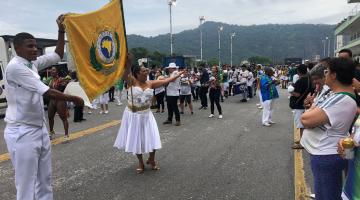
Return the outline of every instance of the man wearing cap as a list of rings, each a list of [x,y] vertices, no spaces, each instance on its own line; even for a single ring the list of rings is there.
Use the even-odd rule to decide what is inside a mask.
[[[180,115],[177,102],[179,98],[180,82],[180,78],[178,78],[174,81],[169,83],[166,89],[166,96],[168,111],[168,119],[162,124],[172,124],[173,113],[174,114],[175,113],[176,126],[180,126],[181,124],[180,119]],[[168,67],[165,68],[168,69],[170,77],[177,76],[179,72],[178,71],[178,65],[177,67],[175,63],[170,63]]]

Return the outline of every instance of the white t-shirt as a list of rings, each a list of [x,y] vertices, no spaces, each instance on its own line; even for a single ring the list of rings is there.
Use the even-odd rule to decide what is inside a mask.
[[[355,101],[347,95],[334,93],[330,96],[320,104],[317,106],[324,111],[329,119],[330,123],[323,125],[310,129],[305,129],[303,135],[301,139],[301,144],[310,154],[315,155],[329,155],[338,154],[337,149],[337,145],[339,140],[348,136],[350,127],[354,119],[357,110],[357,106]]]
[[[247,86],[251,86],[249,87],[253,86],[254,78],[252,71],[251,73],[250,71],[248,75]]]
[[[299,81],[299,75],[297,74],[296,73],[293,77],[293,83],[295,84],[298,79]]]
[[[166,89],[166,95],[169,96],[179,96],[180,84],[180,78],[177,78],[176,80],[169,83]],[[170,77],[177,76],[179,72],[177,71],[175,71],[170,74]]]
[[[240,74],[240,83],[246,83],[248,79],[249,73],[249,71],[248,70],[242,71],[241,69]]]
[[[180,80],[180,95],[191,95],[191,86],[189,77],[181,77]]]

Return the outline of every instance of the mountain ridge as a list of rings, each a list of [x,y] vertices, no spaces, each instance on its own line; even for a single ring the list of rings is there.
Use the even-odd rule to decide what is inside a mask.
[[[233,62],[238,63],[243,60],[253,56],[262,56],[270,58],[276,61],[281,61],[285,58],[290,57],[297,57],[310,59],[318,55],[323,56],[323,45],[322,40],[326,37],[333,38],[335,25],[319,24],[271,24],[253,25],[247,26],[214,22],[209,21],[200,26],[203,32],[203,60],[218,59],[218,27],[223,25],[224,29],[221,33],[221,59],[222,63],[230,63],[230,34],[234,32],[237,34],[233,40]],[[192,29],[188,29],[173,35],[174,39],[174,53],[178,55],[193,55],[200,59],[200,27]],[[170,54],[170,35],[168,33],[148,37],[134,34],[128,35],[128,42],[129,48],[143,47],[151,51],[158,51],[166,54]],[[334,42],[330,42],[330,50],[333,50]]]

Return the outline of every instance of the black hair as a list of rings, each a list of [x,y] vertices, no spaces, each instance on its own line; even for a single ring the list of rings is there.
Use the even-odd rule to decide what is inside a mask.
[[[315,67],[314,63],[309,63],[307,67],[308,67],[309,70],[313,69],[314,65]]]
[[[132,65],[131,72],[132,70],[132,75],[136,78],[137,78],[137,74],[140,72],[141,68],[141,66],[135,65],[133,67]]]
[[[36,38],[32,35],[28,33],[24,32],[20,33],[19,33],[15,35],[13,42],[15,46],[19,46],[23,44],[24,42],[24,40],[29,39],[34,39]]]
[[[349,49],[343,49],[339,51],[339,55],[341,53],[345,53],[349,54],[350,57],[352,57],[352,55],[353,55],[351,50]]]
[[[349,59],[343,58],[332,58],[329,62],[329,68],[331,72],[336,73],[336,79],[341,83],[347,86],[351,85],[354,77],[355,67],[356,67],[353,61]]]
[[[307,66],[303,64],[300,64],[297,68],[297,72],[301,74],[302,75],[308,74],[307,73]]]

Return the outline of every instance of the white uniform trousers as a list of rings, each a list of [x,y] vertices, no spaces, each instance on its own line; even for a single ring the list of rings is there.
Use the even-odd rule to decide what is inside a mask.
[[[115,90],[115,99],[118,105],[119,104],[120,104],[122,100],[122,90],[116,89]]]
[[[270,123],[272,120],[273,108],[274,100],[267,100],[263,102],[262,101],[263,108],[262,121],[263,125],[265,123]]]
[[[45,124],[41,127],[26,125],[7,124],[4,132],[4,136],[11,159],[15,172],[15,182],[17,193],[17,200],[53,200],[53,193],[51,184],[52,180],[51,175],[51,145]]]
[[[262,99],[262,95],[260,89],[258,89],[259,100],[259,104],[262,105],[263,104]]]

